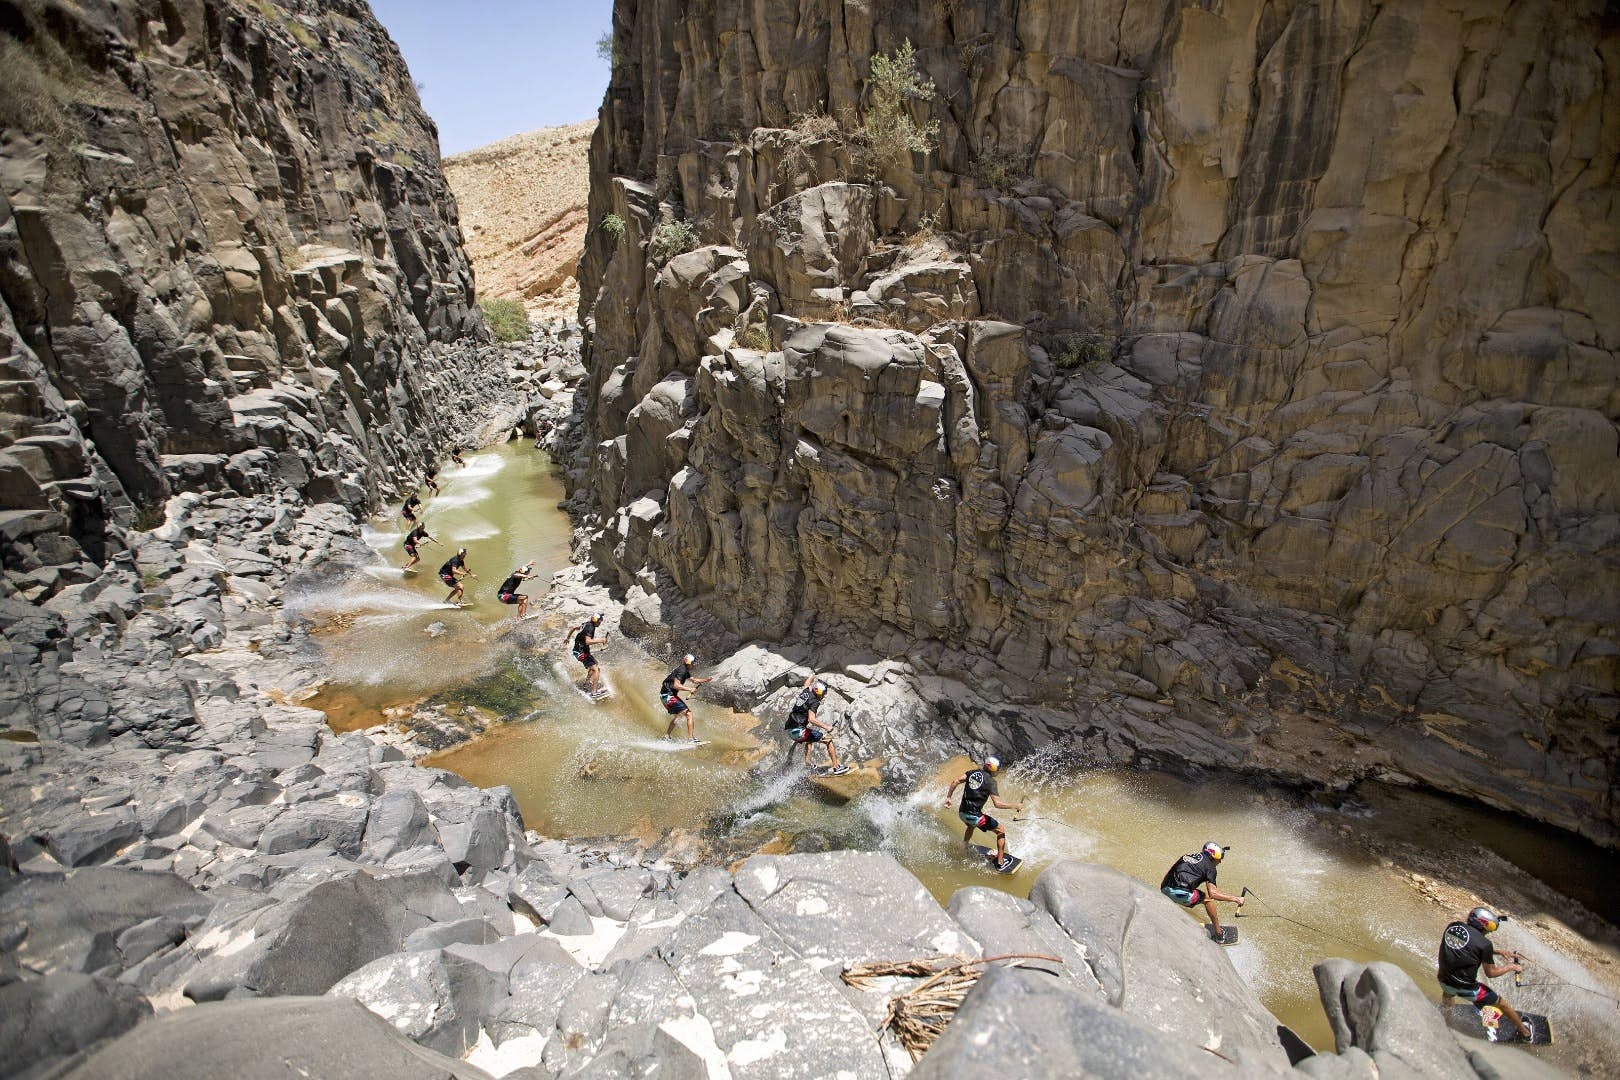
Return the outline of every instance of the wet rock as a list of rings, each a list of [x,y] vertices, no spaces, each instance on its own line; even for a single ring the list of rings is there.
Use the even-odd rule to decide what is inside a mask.
[[[282,998],[218,1003],[180,1010],[140,1026],[98,1051],[68,1074],[76,1080],[198,1080],[225,1075],[251,1080],[281,1080],[288,1075],[325,1077],[383,1075],[409,1080],[487,1080],[488,1073],[415,1044],[357,1002],[320,998]]]

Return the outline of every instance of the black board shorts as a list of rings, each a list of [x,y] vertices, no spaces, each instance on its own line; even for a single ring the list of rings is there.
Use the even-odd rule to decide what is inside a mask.
[[[519,604],[523,598],[522,595],[516,592],[504,592],[499,594],[498,598],[501,603],[505,604],[514,605]]]
[[[447,586],[454,587],[457,585],[457,579],[453,573],[440,574],[442,580]]]
[[[826,740],[826,733],[818,728],[807,726],[805,727],[796,727],[789,729],[789,733],[795,743],[808,744]]]
[[[663,698],[663,703],[668,713],[672,715],[678,715],[683,712],[688,711],[689,707],[677,694],[672,694]]]
[[[574,658],[588,669],[597,665],[597,661],[591,653],[587,650],[574,651]]]

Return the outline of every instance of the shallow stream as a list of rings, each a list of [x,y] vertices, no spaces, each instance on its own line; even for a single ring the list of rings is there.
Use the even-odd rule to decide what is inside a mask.
[[[1003,799],[1026,804],[1022,814],[1007,813],[1011,849],[1026,859],[1018,873],[1000,876],[962,852],[960,824],[941,799],[966,759],[942,760],[930,783],[911,793],[870,792],[838,807],[814,796],[798,765],[757,778],[750,768],[782,738],[780,726],[696,700],[701,747],[663,741],[665,718],[654,691],[670,663],[617,640],[598,650],[614,694],[594,703],[579,690],[580,670],[568,655],[562,622],[539,618],[520,625],[493,594],[510,569],[534,558],[538,575],[525,591],[542,595],[552,573],[569,565],[570,522],[556,506],[562,492],[548,459],[523,443],[469,455],[465,469],[448,466],[423,518],[443,546],[426,548],[418,575],[401,575],[403,523],[379,518],[365,533],[379,560],[369,571],[287,600],[322,626],[312,637],[331,680],[314,704],[340,729],[374,726],[388,710],[428,698],[449,708],[475,706],[504,719],[475,740],[426,759],[482,785],[510,785],[530,828],[557,837],[637,836],[670,854],[845,847],[888,850],[918,876],[942,903],[960,886],[991,886],[1025,897],[1039,871],[1066,857],[1103,862],[1155,886],[1176,857],[1212,839],[1232,846],[1219,887],[1254,893],[1243,918],[1222,917],[1242,934],[1227,955],[1271,1010],[1316,1047],[1332,1049],[1310,966],[1327,955],[1394,962],[1430,994],[1438,933],[1455,913],[1424,895],[1404,869],[1374,855],[1369,840],[1488,848],[1544,878],[1615,923],[1620,909],[1600,883],[1617,880],[1617,858],[1556,831],[1503,821],[1477,808],[1411,792],[1373,788],[1333,807],[1251,783],[1083,767],[1056,754],[1015,763],[1002,774]],[[435,570],[459,545],[479,578],[466,582],[470,608],[449,607]],[[1446,886],[1490,895],[1487,881],[1456,880]],[[1620,955],[1608,941],[1588,944],[1601,963]],[[1592,976],[1566,961],[1561,977],[1593,984]],[[1514,992],[1531,1009],[1537,1002],[1529,987]],[[1521,919],[1562,913],[1520,911]]]

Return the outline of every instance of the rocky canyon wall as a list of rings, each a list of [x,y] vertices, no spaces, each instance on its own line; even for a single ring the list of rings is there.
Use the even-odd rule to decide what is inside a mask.
[[[122,4],[0,0],[5,108],[0,152],[0,522],[8,587],[36,599],[96,573],[96,565],[123,549],[123,530],[143,516],[149,525],[169,494],[182,490],[283,491],[360,508],[393,491],[390,475],[418,468],[506,395],[504,368],[487,348],[452,198],[440,172],[437,136],[396,47],[361,0],[149,0]]]
[[[595,137],[581,312],[589,330],[588,451],[574,472],[597,556],[635,607],[649,598],[734,640],[802,643],[909,674],[930,707],[883,718],[880,742],[937,721],[960,737],[1018,750],[1065,739],[1106,760],[1179,760],[1337,784],[1376,775],[1464,794],[1615,843],[1620,599],[1620,212],[1614,178],[1620,135],[1620,28],[1604,4],[1235,0],[1222,4],[957,0],[776,5],[617,0],[615,66]],[[872,118],[871,60],[909,42],[936,94],[906,102],[916,125],[938,124],[934,151],[887,154],[859,137]]]

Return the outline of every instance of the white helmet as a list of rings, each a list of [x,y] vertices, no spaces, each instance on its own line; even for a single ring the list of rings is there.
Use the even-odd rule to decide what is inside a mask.
[[[1217,862],[1221,861],[1224,857],[1225,849],[1220,845],[1212,841],[1206,843],[1203,847],[1203,852],[1211,856],[1211,858]]]
[[[818,698],[824,697],[827,691],[827,687],[825,683],[818,680],[812,685],[811,690],[814,695]]]
[[[604,621],[605,617],[604,613],[597,611],[591,617],[592,621],[599,624]]]
[[[694,654],[687,653],[682,656],[682,664],[689,665],[695,663],[696,658]]]
[[[984,760],[984,765],[985,769],[993,774],[999,770],[1001,764],[999,758],[994,755],[987,755]]]

